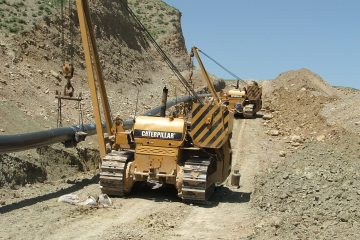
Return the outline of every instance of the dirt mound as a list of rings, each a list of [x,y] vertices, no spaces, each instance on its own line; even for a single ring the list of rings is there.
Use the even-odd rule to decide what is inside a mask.
[[[344,95],[339,99],[335,101],[325,105],[321,113],[327,120],[331,125],[338,125],[343,127],[347,130],[355,133],[360,134],[360,91],[356,90],[352,90],[351,92]]]
[[[359,239],[360,227],[358,223],[360,212],[356,203],[360,200],[360,169],[358,161],[360,157],[359,150],[360,137],[351,135],[341,137],[337,144],[312,142],[307,144],[300,150],[290,156],[273,168],[268,169],[265,175],[258,179],[258,187],[254,193],[252,204],[264,214],[264,220],[257,225],[255,234],[257,239],[307,239],[311,238],[320,239],[336,238],[345,239]]]
[[[42,182],[47,179],[46,169],[38,163],[32,163],[28,161],[25,161],[17,157],[6,154],[0,154],[0,188],[5,186],[12,187],[19,185],[21,186],[27,184],[31,184],[37,182]]]
[[[87,171],[94,171],[98,166],[100,158],[97,150],[87,148],[79,147],[75,149],[64,149],[61,144],[57,144],[50,146],[42,147],[35,150],[31,150],[19,153],[5,154],[0,154],[0,187],[16,187],[23,186],[27,184],[32,184],[38,182],[63,180],[76,178],[77,175]]]
[[[51,146],[47,146],[36,149],[37,154],[39,155],[39,160],[45,168],[51,180],[63,179],[74,175],[78,172],[93,170],[97,169],[99,163],[100,157],[98,151],[86,148],[67,149],[63,149],[63,145],[58,144]]]
[[[255,226],[254,239],[306,239],[310,238],[325,239],[332,237],[344,239],[358,239],[360,226],[357,221],[360,214],[355,203],[360,199],[358,180],[360,178],[358,162],[360,155],[359,148],[360,136],[346,130],[342,121],[351,115],[351,125],[349,129],[355,126],[356,114],[346,114],[348,112],[356,112],[358,104],[356,95],[350,94],[346,96],[338,94],[338,90],[326,84],[319,76],[305,69],[281,74],[276,80],[263,82],[265,86],[271,85],[264,105],[271,119],[263,122],[268,128],[267,133],[273,137],[272,142],[283,145],[283,150],[278,152],[283,161],[268,164],[268,169],[257,177],[257,186],[252,199],[252,204],[262,215],[262,220]],[[340,111],[337,116],[331,116],[336,110]],[[339,121],[332,121],[333,117]]]
[[[294,91],[298,91],[302,89],[306,89],[313,92],[317,95],[318,94],[325,96],[336,96],[338,93],[336,89],[328,84],[325,80],[323,80],[320,76],[306,68],[303,68],[298,70],[288,71],[280,74],[272,83],[275,89],[281,88],[282,87]]]
[[[272,81],[264,81],[266,93],[264,99],[264,108],[273,115],[274,119],[264,123],[271,128],[279,131],[279,135],[286,137],[290,142],[293,135],[301,137],[301,141],[311,141],[315,139],[330,140],[328,139],[336,140],[337,136],[342,132],[344,128],[355,132],[359,132],[359,112],[357,106],[360,100],[357,94],[352,92],[340,90],[327,84],[321,77],[307,69],[302,69],[295,71],[290,71],[279,75],[279,77]]]
[[[299,136],[302,140],[300,141],[313,140],[319,136],[324,135],[328,138],[334,138],[334,134],[339,130],[336,126],[330,126],[327,122],[325,118],[320,115],[320,112],[325,105],[333,100],[333,98],[320,95],[315,95],[313,91],[305,89],[298,91],[287,88],[281,87],[273,91],[271,97],[264,98],[264,108],[273,115],[273,119],[264,123],[266,125],[271,129],[279,131],[279,135],[288,138],[294,135]]]

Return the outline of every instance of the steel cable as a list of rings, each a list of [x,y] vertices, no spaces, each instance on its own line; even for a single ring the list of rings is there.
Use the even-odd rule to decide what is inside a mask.
[[[247,85],[247,83],[241,78],[229,70],[221,64],[215,60],[215,59],[211,57],[203,51],[199,49],[197,50],[205,56],[212,61],[221,68],[232,76],[236,79],[238,80],[236,81],[240,81],[245,84],[246,87]]]
[[[128,12],[132,18],[133,18],[140,28],[145,34],[149,40],[166,63],[173,72],[184,87],[191,95],[195,97],[195,99],[201,103],[203,103],[201,99],[198,96],[198,95],[192,87],[182,75],[180,72],[170,59],[158,44],[151,34],[142,23],[138,18],[135,13],[131,10],[129,6],[128,6],[123,3],[121,3],[123,6]]]

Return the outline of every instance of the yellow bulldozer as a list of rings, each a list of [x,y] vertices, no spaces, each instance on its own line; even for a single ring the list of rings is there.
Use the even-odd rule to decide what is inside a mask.
[[[216,184],[224,182],[230,173],[231,169],[231,147],[230,143],[231,127],[229,112],[226,107],[216,104],[209,104],[193,103],[190,119],[161,116],[157,117],[147,116],[136,116],[134,127],[130,132],[120,131],[115,133],[115,138],[112,149],[119,148],[105,155],[102,160],[100,178],[100,183],[103,193],[120,196],[131,191],[134,183],[150,181],[165,184],[171,184],[175,186],[180,197],[185,201],[200,202],[207,201],[211,195]],[[135,148],[125,148],[131,145]]]
[[[86,0],[77,0],[77,6],[91,96],[95,119],[100,152],[102,158],[100,169],[100,186],[103,193],[115,196],[121,196],[130,192],[135,182],[155,182],[175,185],[179,195],[184,201],[205,203],[212,194],[216,185],[225,181],[231,172],[232,155],[230,141],[232,133],[232,114],[226,106],[222,104],[210,80],[205,78],[212,95],[211,99],[205,100],[195,96],[188,114],[165,116],[167,89],[163,90],[162,106],[160,116],[137,116],[131,129],[126,131],[119,116],[112,120],[104,82],[102,77],[88,5]],[[104,116],[106,128],[103,128],[101,112]],[[102,112],[99,106],[99,97],[101,100]]]
[[[247,86],[242,89],[239,88],[239,80],[235,89],[230,89],[227,93],[222,95],[222,100],[228,102],[229,109],[235,113],[235,116],[242,116],[245,118],[251,118],[255,117],[257,112],[261,110],[262,106],[262,88],[257,82],[253,81],[247,84]]]

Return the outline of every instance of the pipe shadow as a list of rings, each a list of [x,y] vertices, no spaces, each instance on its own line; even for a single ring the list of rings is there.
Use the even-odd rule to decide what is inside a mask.
[[[80,182],[76,183],[73,185],[67,188],[63,189],[43,195],[27,199],[22,200],[18,202],[12,203],[11,204],[0,207],[0,214],[8,213],[9,212],[26,207],[33,205],[37,203],[60,197],[60,196],[78,191],[86,186],[99,182],[99,175],[96,175],[89,179],[84,179]]]

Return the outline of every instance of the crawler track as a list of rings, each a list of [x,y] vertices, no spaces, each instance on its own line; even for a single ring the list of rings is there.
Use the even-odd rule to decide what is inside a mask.
[[[182,188],[182,197],[185,202],[206,203],[208,199],[212,194],[214,190],[214,184],[209,184],[208,179],[208,172],[210,164],[210,159],[201,158],[203,159],[197,158],[191,158],[185,162],[184,169],[183,167],[184,174]]]
[[[113,196],[124,196],[124,175],[126,167],[126,163],[132,158],[133,154],[134,153],[125,151],[121,152],[114,151],[108,154],[103,158],[101,166],[100,179],[100,185],[102,193],[104,193]]]

